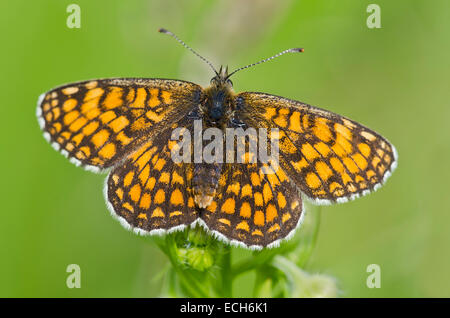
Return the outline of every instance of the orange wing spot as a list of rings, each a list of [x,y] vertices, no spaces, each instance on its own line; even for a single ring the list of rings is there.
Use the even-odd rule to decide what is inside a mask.
[[[323,157],[327,157],[331,150],[329,146],[323,142],[319,142],[315,144],[314,147]]]
[[[358,146],[359,151],[361,152],[364,157],[368,158],[370,155],[371,151],[370,146],[366,145],[368,144],[363,143],[359,143]]]
[[[288,124],[287,123],[286,116],[280,113],[273,121],[275,124],[283,128],[287,127]],[[280,111],[281,113],[281,110]]]
[[[216,213],[215,212],[217,209],[217,205],[216,201],[211,201],[211,202],[206,209],[212,213]],[[188,207],[189,205],[189,201],[193,199],[190,197],[188,201]],[[193,205],[193,200],[192,203]]]
[[[164,202],[165,200],[165,193],[163,189],[159,189],[155,195],[154,200],[155,204],[160,204]]]
[[[80,130],[87,122],[87,120],[83,117],[79,117],[78,119],[73,122],[72,123],[69,127],[69,130],[73,131],[71,132],[76,132]]]
[[[80,90],[79,89],[78,87],[68,87],[63,89],[62,88],[62,93],[66,95],[71,95],[76,93]]]
[[[87,89],[91,89],[95,88],[98,84],[98,82],[96,81],[91,81],[87,83],[86,82],[85,86]]]
[[[345,139],[343,135],[339,134],[337,134],[336,139],[336,145],[340,145],[346,154],[350,154],[353,150],[352,144],[346,139]]]
[[[361,154],[357,153],[351,156],[353,160],[356,164],[361,170],[365,170],[366,169],[368,164],[366,160]]]
[[[269,223],[273,221],[278,215],[277,209],[276,208],[273,204],[269,204],[266,209],[266,221]]]
[[[148,178],[149,177],[150,169],[149,165],[146,165],[141,171],[139,174],[139,178],[141,182],[142,185],[144,185]]]
[[[117,185],[119,180],[119,176],[115,174],[113,175],[112,176],[112,180],[113,180],[115,185]]]
[[[225,191],[228,193],[232,192],[237,196],[239,193],[240,188],[240,184],[237,182],[234,183],[228,186],[227,190]]]
[[[117,117],[114,111],[108,111],[106,112],[101,114],[99,117],[104,124],[108,123]]]
[[[336,122],[334,126],[336,133],[341,135],[348,140],[352,141],[352,134],[350,130],[346,127]]]
[[[346,173],[342,173],[341,177],[343,182],[345,185],[350,182],[353,182],[352,178]]]
[[[329,191],[332,193],[337,189],[342,189],[342,185],[336,182],[332,182],[329,187]]]
[[[381,159],[377,157],[374,157],[372,160],[372,165],[375,169],[379,163],[380,163]]]
[[[82,134],[88,135],[88,136],[95,132],[99,125],[99,122],[95,121],[93,121],[91,122],[83,128],[82,132],[84,133]]]
[[[264,214],[263,212],[258,210],[259,211],[255,211],[254,217],[253,220],[254,224],[258,226],[264,226],[265,222]]]
[[[80,113],[77,111],[75,110],[68,113],[64,116],[64,123],[65,125],[69,125],[78,118],[78,117]]]
[[[82,151],[86,157],[90,157],[91,153],[90,148],[88,146],[84,146],[80,148],[80,151]]]
[[[265,183],[263,187],[263,194],[264,200],[266,203],[272,199],[273,198],[273,194],[271,189],[268,183]]]
[[[74,144],[73,144],[69,142],[69,144],[68,142],[65,146],[65,149],[69,151],[70,152],[75,148]]]
[[[134,212],[134,209],[132,205],[127,202],[126,202],[122,204],[123,207],[131,212]]]
[[[145,102],[147,95],[146,89],[142,87],[137,88],[137,93],[134,102],[129,106],[139,108],[144,108],[145,106]]]
[[[157,123],[163,120],[164,116],[165,115],[159,115],[152,111],[147,111],[146,113],[146,117],[151,120]]]
[[[281,229],[278,223],[277,223],[273,225],[268,229],[268,233],[272,233],[272,232],[281,230]]]
[[[317,197],[321,196],[326,195],[326,192],[322,189],[318,190],[313,191],[314,196],[318,196]]]
[[[330,158],[330,162],[334,170],[338,172],[338,173],[342,173],[346,170],[345,169],[343,165],[339,159],[335,157],[331,157],[333,158]]]
[[[253,186],[257,186],[261,185],[260,180],[260,179],[257,173],[253,172],[250,177],[251,179],[251,183],[252,181]]]
[[[283,138],[280,144],[280,148],[282,152],[287,153],[288,153],[292,154],[297,152],[298,151],[294,144],[293,144],[289,138]]]
[[[269,174],[268,173],[267,178],[269,181],[269,182],[274,189],[275,187],[276,186],[280,184],[280,182],[278,180],[278,179],[275,174]]]
[[[53,106],[53,107],[57,105],[58,105],[58,101],[59,100],[55,99],[51,101],[51,106]]]
[[[222,218],[217,220],[220,221],[218,222],[225,224],[229,226],[231,226],[231,223],[228,219]]]
[[[291,163],[294,168],[297,172],[301,172],[302,169],[310,165],[308,163],[305,159],[306,158],[302,158],[301,160],[294,162],[295,161],[291,161]]]
[[[122,130],[116,137],[116,140],[120,141],[123,145],[127,145],[133,140],[127,136]]]
[[[253,231],[251,235],[254,236],[261,236],[262,238],[263,234],[260,230],[257,229]]]
[[[268,120],[270,121],[276,114],[277,113],[275,108],[270,107],[266,107],[268,108],[265,108],[265,114],[263,114],[263,117]]]
[[[173,217],[178,216],[184,214],[180,211],[176,211],[172,212],[168,215],[171,217]]]
[[[382,158],[384,154],[384,151],[381,149],[377,149],[376,151],[379,157]]]
[[[71,137],[71,133],[67,131],[63,131],[61,134],[61,136],[65,138],[67,140]]]
[[[163,217],[166,215],[162,212],[164,211],[159,207],[156,207],[153,211],[152,216],[151,214],[152,219],[154,217]]]
[[[305,143],[302,147],[301,151],[308,161],[311,161],[315,159],[316,158],[320,157],[319,153],[313,148],[311,144],[307,143]]]
[[[115,144],[111,143],[107,143],[99,152],[99,155],[105,159],[111,159],[116,153],[116,148]]]
[[[98,87],[93,89],[88,90],[88,91],[85,96],[84,100],[85,102],[94,99],[99,98],[103,95],[104,91],[102,88]]]
[[[223,204],[221,208],[221,211],[228,214],[234,214],[235,212],[235,200],[232,198],[228,198]]]
[[[146,150],[143,154],[140,154],[136,157],[138,157],[137,161],[134,157],[135,161],[141,170],[150,160],[153,153],[155,153],[150,150]]]
[[[135,90],[132,88],[130,88],[126,98],[129,103],[130,103],[134,100],[135,94]]]
[[[321,161],[320,161],[315,164],[316,171],[322,180],[327,181],[333,174],[332,170],[330,168],[325,162]]]
[[[363,137],[370,141],[373,141],[377,138],[372,134],[368,132],[364,131],[360,133]]]
[[[302,118],[302,121],[304,130],[308,130],[310,125],[309,124],[309,116],[306,114],[304,114]]]
[[[313,189],[319,188],[321,186],[321,182],[319,178],[315,173],[311,172],[307,174],[306,178],[306,182],[309,187]]]
[[[54,120],[55,120],[59,118],[60,114],[61,113],[60,108],[56,107],[57,108],[53,108],[52,111],[53,112]]]
[[[170,92],[166,91],[161,91],[161,96],[165,104],[170,104],[172,103],[171,94]]]
[[[85,103],[81,106],[81,110],[84,115],[89,119],[93,119],[99,116],[101,112],[99,108],[98,107],[98,99],[94,99]]]
[[[263,206],[263,198],[261,193],[260,192],[256,192],[255,191],[254,196],[255,205],[259,206]]]
[[[370,179],[375,176],[376,176],[376,173],[372,170],[368,170],[366,173],[368,179]]]
[[[327,119],[318,117],[320,118],[316,118],[315,125],[312,130],[314,135],[321,140],[325,142],[327,142],[332,138],[332,134],[327,124]]]
[[[279,182],[283,182],[287,180],[288,180],[288,178],[285,173],[283,169],[279,168],[278,168],[276,172],[276,174],[278,178],[281,181]]]
[[[110,91],[107,95],[103,103],[103,106],[108,109],[112,109],[117,107],[123,105],[122,94],[123,96],[123,89],[120,87],[112,87]]]
[[[241,221],[236,227],[236,229],[245,230],[243,231],[249,232],[250,230],[249,226],[247,222],[248,221]]]
[[[46,112],[50,109],[50,104],[49,103],[45,103],[43,107],[43,111]],[[47,96],[48,98],[48,95]]]
[[[289,129],[295,132],[297,132],[302,133],[303,131],[300,121],[300,113],[296,111],[294,111],[290,117],[289,121],[290,125],[289,124]]]
[[[347,186],[347,190],[349,190],[351,192],[356,192],[357,190],[356,186],[352,183],[349,183]]]
[[[226,175],[224,174],[222,174],[219,179],[219,185],[224,186],[226,183]],[[188,179],[190,179],[189,177]]]
[[[72,98],[65,101],[62,107],[63,111],[68,112],[75,108],[77,104],[77,100]]]
[[[82,139],[83,141],[84,135],[80,133],[76,135],[72,138],[72,140],[77,146],[81,143]]]
[[[344,164],[351,173],[355,173],[359,171],[359,169],[358,167],[352,159],[348,157],[344,157],[343,160]]]
[[[251,197],[252,195],[252,186],[251,188],[250,184],[246,184],[246,185],[242,187],[241,194],[241,198],[248,196]]]
[[[121,116],[116,119],[112,121],[109,125],[112,129],[116,133],[120,131],[124,128],[129,125],[129,123],[128,119],[124,116]]]
[[[141,188],[139,184],[136,184],[130,189],[129,194],[132,201],[137,202],[139,200],[141,192]]]
[[[243,202],[240,209],[240,216],[244,217],[245,218],[250,218],[251,216],[251,207],[249,203],[247,202]]]
[[[48,122],[52,121],[53,116],[52,113],[50,113],[50,112],[46,114],[45,117],[46,121]]]
[[[384,164],[380,164],[377,168],[380,174],[383,175],[386,169],[386,166]]]
[[[153,108],[154,107],[158,106],[160,103],[159,98],[158,100],[158,96],[159,90],[154,88],[152,89],[150,89],[150,94],[151,96],[148,102],[148,105]]]
[[[285,207],[287,202],[285,196],[280,192],[278,192],[277,199],[279,208],[282,209]]]
[[[162,172],[164,173],[161,173],[161,175],[159,179],[159,182],[167,184],[169,184],[170,180],[170,174],[166,172]]]
[[[165,160],[161,158],[160,158],[154,166],[154,170],[155,169],[159,171],[161,171],[164,166],[166,162],[166,160]]]
[[[172,193],[171,195],[170,202],[173,205],[184,205],[184,200],[182,192],[178,189],[175,189]]]
[[[172,181],[171,183],[172,185],[176,183],[183,185],[184,185],[184,180],[175,170],[172,174]]]
[[[125,187],[128,187],[131,183],[133,179],[134,175],[134,173],[135,172],[131,171],[130,172],[129,171],[125,177],[123,182]]]
[[[121,188],[117,188],[117,190],[115,192],[119,199],[122,200],[123,198],[123,190]]]
[[[93,136],[91,140],[96,147],[96,148],[100,148],[107,140],[108,139],[110,134],[109,133],[107,130],[103,129],[104,130],[101,130],[94,135]]]
[[[137,218],[142,219],[148,220],[147,219],[147,215],[144,213],[140,213],[137,217]]]
[[[80,160],[82,160],[86,159],[86,157],[84,153],[80,151],[78,151],[75,155],[76,158]]]
[[[287,212],[283,214],[282,219],[282,223],[284,223],[288,221],[290,218],[291,220],[291,214],[288,212]]]
[[[51,98],[57,98],[58,94],[56,91],[53,91],[51,94]]]
[[[156,183],[156,179],[154,177],[150,177],[152,178],[148,179],[148,181],[146,185],[146,188],[150,190],[152,190],[154,187]]]

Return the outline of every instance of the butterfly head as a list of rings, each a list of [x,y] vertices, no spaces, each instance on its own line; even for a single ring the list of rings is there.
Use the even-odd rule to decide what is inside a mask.
[[[231,80],[229,78],[228,70],[228,66],[224,67],[222,65],[217,73],[216,71],[216,76],[214,76],[211,80],[211,85],[227,89],[231,89],[233,84]]]

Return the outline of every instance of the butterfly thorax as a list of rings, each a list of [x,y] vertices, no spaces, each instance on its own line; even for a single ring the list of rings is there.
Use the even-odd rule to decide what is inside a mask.
[[[200,111],[202,118],[203,129],[215,127],[224,130],[229,127],[235,111],[235,95],[232,89],[232,84],[228,78],[228,70],[221,67],[219,72],[211,81],[211,85],[205,89],[204,99],[200,106]],[[196,203],[200,208],[204,208],[208,207],[214,198],[220,177],[222,173],[223,163],[196,163],[194,166],[193,185],[194,199]],[[205,145],[205,141],[202,143]]]

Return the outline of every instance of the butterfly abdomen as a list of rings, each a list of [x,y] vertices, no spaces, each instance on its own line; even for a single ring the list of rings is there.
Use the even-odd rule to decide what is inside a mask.
[[[197,206],[201,208],[205,208],[209,206],[213,199],[214,198],[221,174],[222,168],[222,163],[213,163],[211,164],[201,163],[199,164],[195,164],[194,168],[192,184],[193,188],[194,200]]]

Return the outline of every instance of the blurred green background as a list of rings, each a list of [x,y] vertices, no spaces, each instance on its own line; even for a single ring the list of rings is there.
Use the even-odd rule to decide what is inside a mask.
[[[450,116],[449,1],[387,1],[295,1],[285,0],[221,1],[201,0],[167,1],[18,0],[0,2],[2,42],[1,57],[1,182],[2,220],[0,224],[0,297],[143,297],[159,295],[157,275],[167,262],[165,256],[149,242],[126,231],[108,213],[102,194],[104,175],[96,175],[76,167],[51,148],[42,136],[35,115],[36,99],[43,92],[64,83],[100,77],[149,77],[178,78],[207,85],[212,75],[208,67],[172,39],[156,32],[159,27],[169,28],[216,65],[227,64],[233,69],[271,55],[290,47],[304,47],[306,53],[286,55],[276,60],[239,73],[233,78],[235,91],[261,91],[300,100],[347,116],[381,133],[395,145],[399,153],[399,166],[385,186],[375,193],[350,203],[323,208],[318,243],[307,268],[308,272],[328,274],[336,278],[342,297],[450,297],[450,206],[449,193],[450,131],[448,120]],[[66,284],[66,266],[73,263],[81,265],[81,289],[67,289]],[[366,27],[367,5],[374,2],[381,6],[381,29],[370,29]],[[369,264],[379,264],[381,268],[381,289],[366,288],[366,269]],[[67,6],[76,2],[81,8],[81,29],[70,29],[66,26]],[[244,277],[233,286],[237,296],[248,296],[248,278]]]

